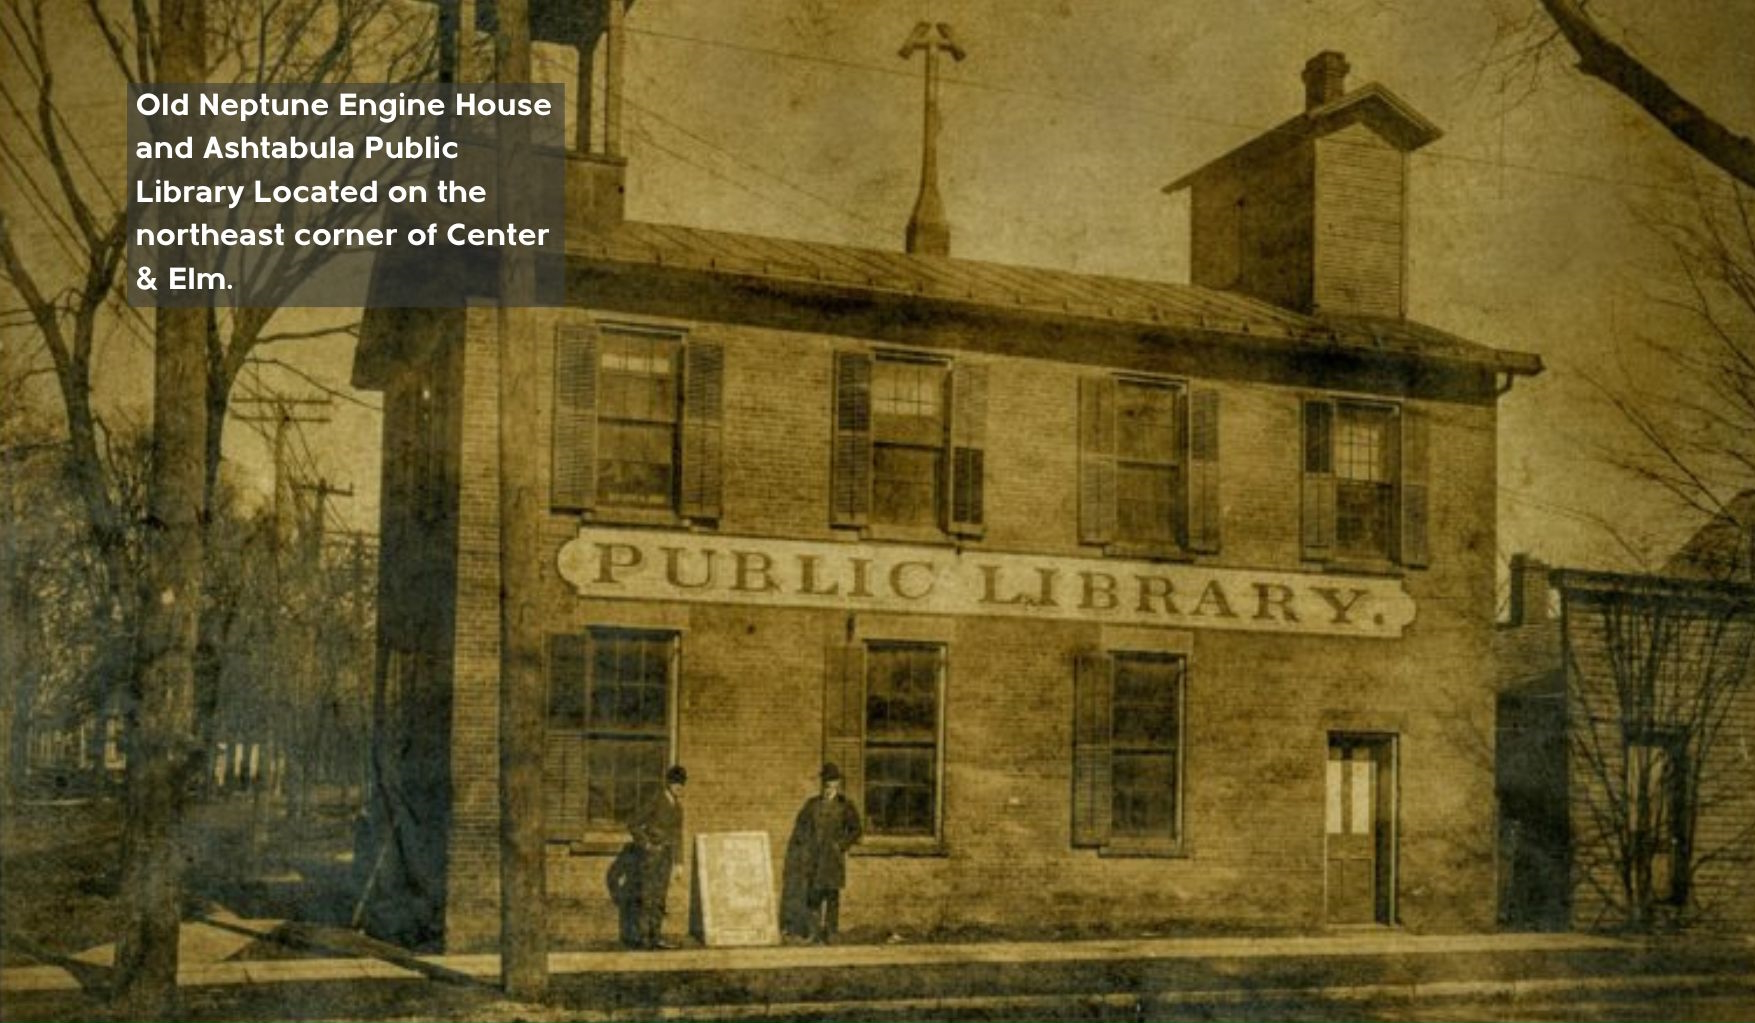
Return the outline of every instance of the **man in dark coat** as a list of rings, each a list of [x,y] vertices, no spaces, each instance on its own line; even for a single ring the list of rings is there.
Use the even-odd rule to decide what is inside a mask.
[[[826,763],[820,771],[821,792],[806,801],[796,820],[788,858],[797,865],[805,897],[808,937],[813,941],[826,944],[833,940],[838,928],[839,894],[846,880],[845,854],[863,835],[860,813],[842,793],[842,774],[834,763]]]
[[[639,850],[638,923],[638,945],[651,949],[676,947],[663,940],[663,924],[671,875],[680,862],[683,837],[682,793],[687,781],[687,772],[682,766],[672,766],[666,771],[664,791],[644,806],[630,822],[629,830]]]

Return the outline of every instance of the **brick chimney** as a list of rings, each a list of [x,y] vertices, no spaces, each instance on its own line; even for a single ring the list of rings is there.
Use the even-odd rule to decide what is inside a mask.
[[[1346,90],[1345,81],[1350,68],[1343,53],[1325,49],[1306,62],[1302,75],[1306,90],[1306,109],[1316,109],[1344,96]]]
[[[1510,624],[1515,626],[1539,624],[1549,620],[1549,566],[1538,559],[1519,553],[1512,556],[1510,562]]]

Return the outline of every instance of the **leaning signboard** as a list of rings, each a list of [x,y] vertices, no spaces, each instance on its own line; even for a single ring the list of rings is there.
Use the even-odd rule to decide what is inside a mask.
[[[779,938],[769,837],[766,832],[723,832],[697,835],[695,851],[695,875],[702,940],[707,946],[758,946],[779,944]]]

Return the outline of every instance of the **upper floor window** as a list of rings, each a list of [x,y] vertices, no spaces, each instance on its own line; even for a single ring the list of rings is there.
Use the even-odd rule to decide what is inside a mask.
[[[671,761],[677,634],[673,632],[603,628],[549,637],[548,706],[544,776],[547,826],[551,837],[573,839],[590,832],[618,832],[639,808],[659,793],[664,769]]]
[[[831,496],[831,518],[836,525],[935,528],[958,534],[979,534],[983,529],[984,445],[987,388],[985,367],[912,354],[851,352],[836,353]]]
[[[1128,552],[1217,552],[1219,542],[1218,403],[1216,391],[1188,388],[1175,382],[1106,375],[1081,379],[1079,435],[1080,465],[1080,530],[1082,542],[1114,545]]]
[[[878,358],[872,370],[872,522],[885,524],[926,527],[938,526],[946,472],[946,407],[948,368],[944,363]]]
[[[1424,565],[1427,559],[1426,431],[1424,417],[1412,409],[1378,403],[1316,399],[1305,401],[1303,417],[1303,548],[1306,559],[1332,559]]]
[[[665,512],[696,518],[716,518],[720,515],[723,366],[723,346],[669,331],[627,326],[571,326],[562,327],[556,335],[553,410],[552,507],[563,510],[618,509]]]
[[[678,383],[681,339],[604,331],[601,337],[598,425],[597,499],[603,505],[670,508],[675,497],[678,431],[681,415]]]

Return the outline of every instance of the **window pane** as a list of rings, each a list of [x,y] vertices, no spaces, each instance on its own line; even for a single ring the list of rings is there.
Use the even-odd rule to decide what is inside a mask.
[[[1174,541],[1176,537],[1175,512],[1178,470],[1171,467],[1146,466],[1134,464],[1122,464],[1117,468],[1116,507],[1118,537],[1125,541]]]
[[[1121,381],[1117,389],[1117,453],[1122,459],[1167,463],[1178,462],[1179,434],[1175,420],[1175,392],[1173,388]]]
[[[878,522],[903,525],[936,526],[943,449],[876,444],[873,450],[873,519]]]
[[[603,630],[594,633],[595,654],[591,682],[589,728],[594,735],[607,734],[656,736],[662,738],[667,730],[668,664],[674,638],[669,636]]]
[[[1394,519],[1394,488],[1385,483],[1370,483],[1342,480],[1336,484],[1336,540],[1339,550],[1344,554],[1357,557],[1386,558],[1390,556],[1390,543]]]
[[[874,414],[942,420],[943,383],[947,367],[938,363],[896,361],[880,359],[874,365],[872,401]]]
[[[599,412],[602,417],[674,423],[677,419],[676,362],[679,345],[674,339],[624,335],[611,332],[604,334],[599,385]]]
[[[939,651],[935,647],[874,646],[869,650],[867,697],[867,733],[869,738],[882,741],[904,740],[935,742],[937,730],[937,694]]]
[[[874,834],[932,834],[934,829],[935,801],[934,750],[930,747],[887,748],[868,748],[865,763],[867,816]]]
[[[587,745],[588,783],[587,818],[590,825],[615,826],[624,824],[649,800],[657,797],[662,786],[662,775],[668,759],[666,745],[663,741],[593,739]]]
[[[1176,804],[1179,797],[1178,759],[1180,740],[1180,703],[1184,664],[1180,657],[1157,654],[1117,654],[1114,659],[1112,719],[1112,827],[1117,835],[1174,837]]]
[[[605,503],[664,507],[670,505],[674,475],[675,428],[671,426],[601,421],[599,432],[598,495]]]
[[[1390,481],[1389,457],[1390,415],[1387,409],[1342,406],[1339,411],[1336,433],[1335,473],[1339,479],[1378,483]]]
[[[1114,721],[1113,740],[1117,746],[1148,746],[1163,749],[1174,748],[1178,736],[1177,699],[1182,661],[1169,658],[1117,657],[1115,662],[1113,704]]]
[[[1174,755],[1166,753],[1123,752],[1118,750],[1113,756],[1113,779],[1114,791],[1112,827],[1116,833],[1133,836],[1168,836],[1173,834],[1175,805]]]
[[[937,788],[936,776],[940,678],[943,664],[943,647],[923,644],[873,644],[868,647],[865,762],[865,797],[871,828],[875,834],[932,834],[935,829]]]

